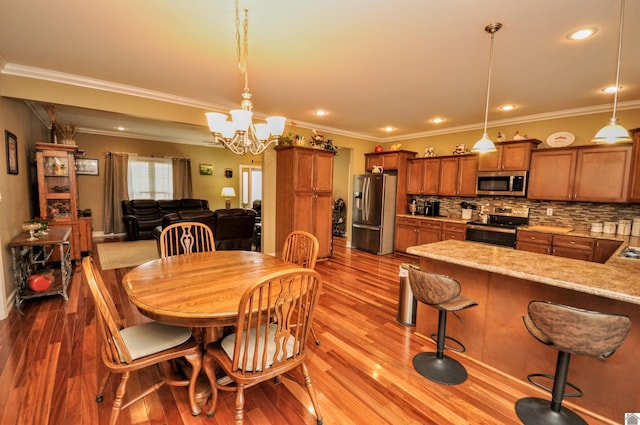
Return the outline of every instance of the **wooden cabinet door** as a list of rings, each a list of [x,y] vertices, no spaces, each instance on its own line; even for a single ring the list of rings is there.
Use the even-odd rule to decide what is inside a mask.
[[[396,226],[395,243],[395,250],[397,251],[406,252],[408,247],[418,245],[417,240],[417,227],[412,225],[403,224],[399,224]]]
[[[578,150],[574,191],[574,200],[579,201],[608,202],[624,202],[628,201],[629,175],[632,149],[630,145],[621,145],[614,147],[609,147],[582,149]]]
[[[475,197],[476,195],[477,172],[479,157],[476,155],[468,155],[466,156],[462,156],[457,160],[459,161],[458,168],[458,173],[457,196],[462,196]]]
[[[496,146],[497,152],[489,152],[481,153],[479,156],[478,171],[500,171],[502,164],[502,154],[504,145],[498,144]]]
[[[567,258],[575,259],[589,262],[593,261],[593,251],[589,251],[581,249],[571,248],[560,246],[554,246],[552,250],[552,255]]]
[[[530,165],[531,144],[527,142],[528,143],[512,144],[504,145],[501,158],[501,169],[504,170],[518,171],[523,170],[528,170]]]
[[[314,182],[313,182],[315,191],[331,193],[333,192],[333,169],[334,153],[330,152],[318,152],[315,156],[315,160],[313,164],[313,174]]]
[[[456,196],[458,187],[458,157],[446,157],[440,159],[439,186],[438,194],[446,196]]]
[[[610,240],[598,239],[595,243],[593,261],[599,263],[604,263],[612,256],[622,243],[621,241],[614,240]]]
[[[555,200],[568,201],[572,199],[575,171],[577,151],[572,149],[568,149],[546,150],[536,150],[531,153],[531,159],[527,198],[532,199]]]
[[[516,245],[516,249],[525,251],[530,252],[544,254],[548,255],[551,254],[551,246],[543,244],[535,243],[524,241],[517,241]]]
[[[422,193],[423,171],[423,164],[425,160],[421,159],[408,161],[407,182],[407,193],[413,195],[418,195]]]
[[[418,245],[441,241],[442,229],[442,222],[435,220],[426,220],[422,219],[424,220],[419,220],[418,229]]]
[[[466,224],[460,223],[449,223],[445,222],[442,226],[442,235],[441,240],[458,240],[462,241],[466,240]]]
[[[300,149],[295,151],[293,158],[293,190],[304,192],[311,192],[314,190],[317,171],[315,171],[315,153],[311,150],[304,150]],[[284,166],[292,166],[290,164]]]
[[[438,194],[441,162],[439,159],[430,158],[424,160],[423,164],[422,177],[422,194],[429,195],[434,195]]]

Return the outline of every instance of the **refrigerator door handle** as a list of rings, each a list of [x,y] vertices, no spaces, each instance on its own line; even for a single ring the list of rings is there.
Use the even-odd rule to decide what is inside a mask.
[[[381,227],[377,226],[373,226],[364,224],[353,224],[352,227],[357,228],[371,230],[379,231]]]
[[[365,177],[364,181],[363,190],[363,221],[366,221],[365,222],[369,220],[370,200],[370,179],[369,177]]]

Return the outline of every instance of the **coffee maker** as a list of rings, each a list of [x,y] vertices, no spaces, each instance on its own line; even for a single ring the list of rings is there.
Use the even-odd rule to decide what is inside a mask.
[[[439,216],[440,214],[440,201],[425,201],[424,208],[424,215],[429,216]]]

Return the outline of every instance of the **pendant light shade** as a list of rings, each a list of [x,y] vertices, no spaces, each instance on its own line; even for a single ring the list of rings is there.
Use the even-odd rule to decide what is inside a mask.
[[[487,89],[483,136],[473,146],[471,150],[478,153],[493,152],[497,151],[494,143],[488,138],[487,130],[490,89],[491,80],[492,62],[493,54],[494,34],[502,27],[502,23],[494,23],[486,26],[484,30],[491,35],[491,41],[488,76],[487,83]]]
[[[615,90],[614,96],[613,115],[610,119],[607,125],[600,129],[596,134],[592,140],[593,143],[607,143],[611,144],[619,142],[628,142],[632,140],[627,130],[617,122],[616,113],[618,95],[620,68],[622,46],[625,0],[621,0],[620,12],[619,35],[618,51]]]

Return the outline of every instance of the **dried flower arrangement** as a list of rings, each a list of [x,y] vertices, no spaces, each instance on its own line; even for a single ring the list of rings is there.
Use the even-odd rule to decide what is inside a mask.
[[[77,126],[71,123],[66,125],[61,125],[56,122],[55,124],[56,130],[60,138],[64,144],[76,144],[73,141],[74,136],[77,134]]]

